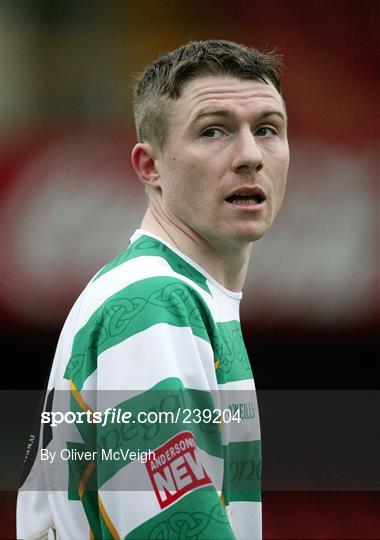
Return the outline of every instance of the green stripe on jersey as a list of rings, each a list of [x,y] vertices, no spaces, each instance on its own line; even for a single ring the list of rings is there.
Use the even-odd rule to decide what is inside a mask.
[[[208,307],[200,295],[190,286],[179,279],[171,277],[154,277],[135,282],[110,297],[94,312],[84,327],[79,330],[75,336],[70,359],[66,368],[64,377],[68,379],[72,378],[78,390],[82,389],[84,382],[97,368],[97,358],[101,353],[134,335],[160,323],[166,323],[174,326],[189,327],[193,334],[211,343],[216,328]]]
[[[131,244],[126,251],[122,253],[112,261],[101,269],[93,279],[93,282],[106,273],[129,260],[142,256],[154,256],[163,258],[175,272],[180,274],[194,282],[207,292],[211,294],[206,282],[206,277],[168,247],[158,240],[148,236],[143,235]]]
[[[227,516],[216,491],[211,491],[209,487],[205,487],[187,495],[168,508],[147,521],[129,533],[124,540],[161,539],[167,540],[190,539],[236,540],[236,537],[232,530]]]
[[[261,454],[261,440],[238,442],[230,442],[223,447],[224,459],[225,466],[223,484],[223,492],[226,504],[228,504],[232,501],[261,501],[261,469],[262,465]]]
[[[67,459],[68,467],[68,500],[80,500],[80,497],[78,489],[81,481],[90,462],[86,460],[74,459]],[[88,448],[84,443],[76,442],[66,442],[66,448],[70,451],[84,452],[88,450]],[[96,491],[96,487],[91,490]]]
[[[236,320],[220,323],[216,323],[217,328],[219,349],[216,352],[219,363],[217,371],[216,369],[217,379],[219,384],[251,379],[253,378],[252,370],[243,339],[240,323]]]

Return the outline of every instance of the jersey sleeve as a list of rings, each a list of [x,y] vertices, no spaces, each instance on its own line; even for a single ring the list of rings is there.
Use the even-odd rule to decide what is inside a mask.
[[[195,537],[199,539],[233,539],[234,535],[224,508],[222,495],[223,473],[223,448],[219,422],[213,422],[212,412],[219,407],[214,363],[215,353],[213,321],[204,300],[192,287],[178,279],[163,277],[136,282],[107,300],[75,336],[71,356],[64,375],[70,384],[70,407],[73,412],[91,411],[90,421],[75,426],[81,436],[66,444],[78,452],[88,452],[95,458],[83,463],[70,463],[69,496],[73,502],[80,502],[86,515],[92,537],[97,539],[120,538],[126,539]],[[95,411],[101,414],[101,421],[95,422]]]

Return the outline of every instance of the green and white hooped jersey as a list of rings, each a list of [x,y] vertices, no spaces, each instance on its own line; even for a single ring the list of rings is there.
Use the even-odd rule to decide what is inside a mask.
[[[56,428],[41,424],[36,457],[19,492],[17,507],[17,539],[56,538],[60,540],[113,539],[143,539],[256,540],[262,538],[261,513],[261,455],[259,419],[252,372],[242,337],[239,319],[240,294],[226,290],[193,261],[152,234],[139,230],[132,237],[128,249],[98,272],[82,293],[69,314],[60,337],[50,376],[44,407],[45,411],[95,412],[109,410],[109,415],[129,411],[134,421],[127,423],[108,422],[104,425],[87,422],[65,423]],[[141,422],[138,412],[172,411],[170,421]],[[41,448],[58,452],[53,463],[39,459]],[[59,449],[65,449],[65,459],[59,462]],[[78,459],[86,450],[92,459]]]

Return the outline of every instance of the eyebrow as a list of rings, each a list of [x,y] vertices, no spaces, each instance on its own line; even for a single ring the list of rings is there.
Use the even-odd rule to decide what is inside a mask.
[[[231,111],[224,109],[206,109],[197,114],[192,121],[195,122],[204,117],[209,117],[209,116],[225,118],[229,117],[233,114]],[[285,123],[287,122],[287,118],[286,114],[281,111],[277,110],[271,110],[267,109],[258,115],[259,120],[263,120],[268,117],[273,116],[277,116]]]

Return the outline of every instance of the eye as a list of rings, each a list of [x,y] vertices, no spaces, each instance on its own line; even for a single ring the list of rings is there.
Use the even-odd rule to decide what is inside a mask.
[[[273,135],[276,135],[277,133],[275,129],[267,126],[263,126],[265,127],[261,127],[255,131],[255,136],[264,137],[269,137]]]
[[[204,136],[208,138],[219,138],[223,136],[224,136],[224,132],[219,128],[215,128],[213,127],[211,128],[207,128],[207,129],[203,131],[202,136]]]

